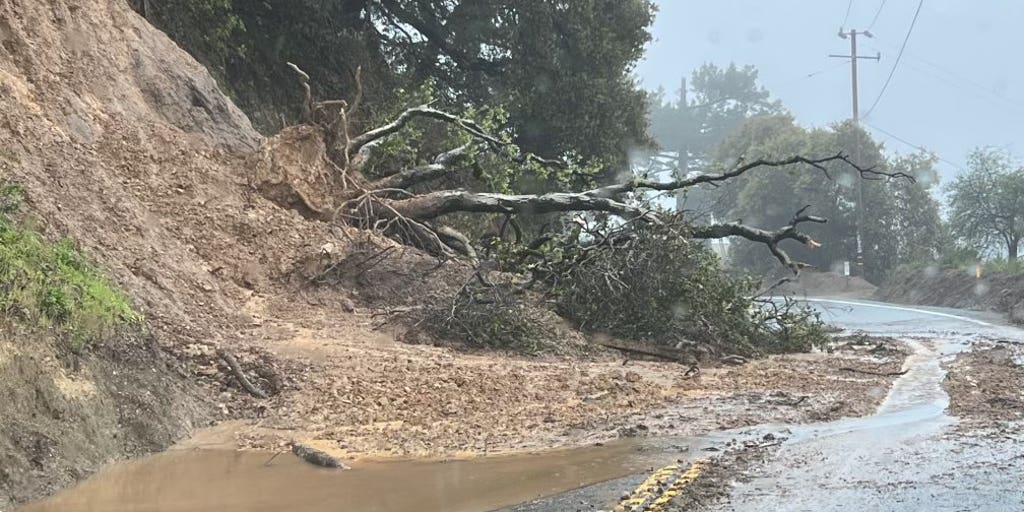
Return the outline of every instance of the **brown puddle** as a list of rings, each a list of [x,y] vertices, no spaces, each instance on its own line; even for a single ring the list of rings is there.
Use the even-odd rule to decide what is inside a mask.
[[[288,453],[272,459],[272,453],[198,449],[176,450],[110,466],[88,480],[49,499],[27,505],[20,512],[68,511],[85,512],[129,511],[136,512],[248,512],[293,510],[335,512],[340,510],[393,512],[410,511],[482,512],[646,470],[652,466],[675,460],[662,449],[648,449],[637,441],[624,440],[601,446],[445,462],[363,462],[346,471],[322,469],[300,460]]]

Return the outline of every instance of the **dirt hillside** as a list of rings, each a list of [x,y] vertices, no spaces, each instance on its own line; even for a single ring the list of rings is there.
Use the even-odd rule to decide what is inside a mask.
[[[119,283],[146,314],[153,335],[144,339],[116,339],[79,357],[72,355],[45,332],[0,329],[0,378],[5,382],[0,421],[0,508],[53,490],[88,474],[106,461],[159,449],[213,418],[216,411],[195,367],[213,360],[194,347],[239,344],[241,329],[254,323],[252,315],[242,312],[247,300],[274,277],[291,272],[294,260],[318,250],[331,237],[326,226],[310,223],[253,195],[247,181],[248,164],[261,140],[246,118],[219,90],[207,71],[129,9],[122,0],[1,0],[0,5],[0,178],[24,186],[28,221],[51,238],[71,237]]]
[[[806,296],[860,298],[867,298],[872,296],[878,288],[860,277],[854,276],[847,277],[836,273],[828,272],[802,271],[798,277],[780,286],[776,292],[789,294],[799,297]]]
[[[934,268],[900,270],[877,294],[880,299],[895,302],[998,312],[1006,315],[1013,321],[1024,324],[1024,275],[1016,274],[986,272],[979,280],[976,276],[974,269],[942,269]]]

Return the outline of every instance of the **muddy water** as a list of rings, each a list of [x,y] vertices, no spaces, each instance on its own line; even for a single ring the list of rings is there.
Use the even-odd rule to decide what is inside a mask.
[[[314,511],[417,511],[480,512],[643,471],[672,457],[671,451],[648,449],[634,442],[626,441],[585,448],[447,462],[384,462],[359,464],[346,471],[320,469],[285,453],[275,458],[270,453],[198,449],[174,450],[131,462],[114,465],[75,487],[49,499],[18,509],[24,512],[193,512],[197,511],[248,512],[293,510]]]

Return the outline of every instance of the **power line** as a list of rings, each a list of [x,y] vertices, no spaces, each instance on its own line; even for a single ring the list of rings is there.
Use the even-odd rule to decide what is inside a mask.
[[[1004,109],[1008,106],[1019,115],[1024,113],[1024,105],[1013,100],[996,94],[986,89],[981,90],[989,94],[988,96],[980,94],[977,90],[969,89],[949,78],[933,71],[929,71],[924,68],[916,66],[908,62],[909,67],[918,71],[922,74],[926,75],[946,84],[954,89],[958,90],[984,100],[991,102],[993,106]],[[1002,103],[997,103],[991,100],[1000,100]]]
[[[880,15],[886,4],[887,0],[882,0],[872,20],[867,29],[870,31],[874,26],[879,18]]]
[[[918,151],[929,153],[935,156],[939,160],[952,166],[958,170],[963,170],[960,165],[945,158],[931,150],[928,149],[921,145],[916,144],[891,132],[867,122],[863,122],[866,126],[910,147]]]
[[[844,62],[839,62],[835,64],[818,70],[807,74],[796,80],[801,80],[814,77],[823,73],[845,66],[847,64]]]
[[[845,27],[849,17],[853,3],[853,0],[849,0],[845,15],[842,23],[840,27]]]
[[[919,0],[919,3],[895,61],[893,66],[883,86],[875,100],[867,111],[864,117],[868,117],[879,103],[892,79],[897,69],[907,44],[915,26],[923,5],[924,0]]]
[[[1024,109],[1024,103],[1018,101],[1012,98],[996,93],[989,87],[968,77],[962,75],[946,67],[917,55],[911,52],[906,52],[906,57],[919,62],[930,67],[939,72],[943,73],[949,77],[909,64],[913,68],[923,73],[945,82],[951,86],[964,90],[967,88],[962,84],[966,84],[994,99],[1000,100],[1008,105],[1015,107],[1019,109]],[[880,43],[890,49],[894,49],[895,47],[884,42]],[[961,84],[957,84],[950,79],[955,79],[961,81]],[[869,45],[873,50],[880,51],[879,49]]]

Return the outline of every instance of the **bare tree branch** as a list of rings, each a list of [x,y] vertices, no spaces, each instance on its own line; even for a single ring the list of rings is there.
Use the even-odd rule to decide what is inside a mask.
[[[646,178],[636,178],[628,182],[602,187],[585,192],[586,195],[597,197],[616,197],[623,194],[643,189],[661,191],[673,191],[688,188],[707,183],[711,184],[735,178],[753,170],[763,167],[779,167],[796,164],[806,164],[824,173],[830,178],[829,172],[824,164],[837,161],[846,163],[857,171],[863,179],[880,179],[884,178],[893,179],[902,178],[914,181],[913,177],[901,172],[890,173],[876,170],[872,168],[864,168],[851,161],[846,155],[839,153],[828,157],[811,159],[801,156],[795,156],[781,160],[758,159],[735,167],[727,172],[716,174],[701,174],[694,177],[662,182]]]
[[[512,148],[516,151],[508,157],[514,162],[522,164],[529,163],[535,163],[549,167],[565,168],[569,165],[560,159],[547,159],[531,153],[521,151],[512,143],[488,133],[474,121],[467,119],[433,108],[428,105],[423,105],[405,110],[392,122],[364,133],[351,139],[347,149],[351,153],[357,153],[363,146],[397,133],[415,118],[427,118],[452,124],[477,139],[484,142],[493,150],[497,152],[504,148]]]
[[[304,92],[303,105],[303,122],[310,124],[312,123],[312,116],[313,108],[312,95],[309,75],[295,64],[287,61],[288,66],[299,75],[301,84]]]
[[[414,167],[380,179],[369,184],[368,188],[372,190],[381,189],[405,189],[415,184],[428,181],[439,178],[451,171],[451,167],[444,165],[435,163]]]
[[[765,244],[774,257],[796,274],[805,265],[799,262],[794,262],[788,254],[778,246],[782,240],[796,240],[811,248],[816,248],[821,245],[808,235],[796,230],[799,224],[808,222],[813,223],[826,223],[828,219],[804,214],[810,208],[806,205],[796,213],[790,223],[774,231],[770,231],[733,222],[700,226],[695,226],[691,236],[698,239],[717,239],[736,236],[752,241]]]

